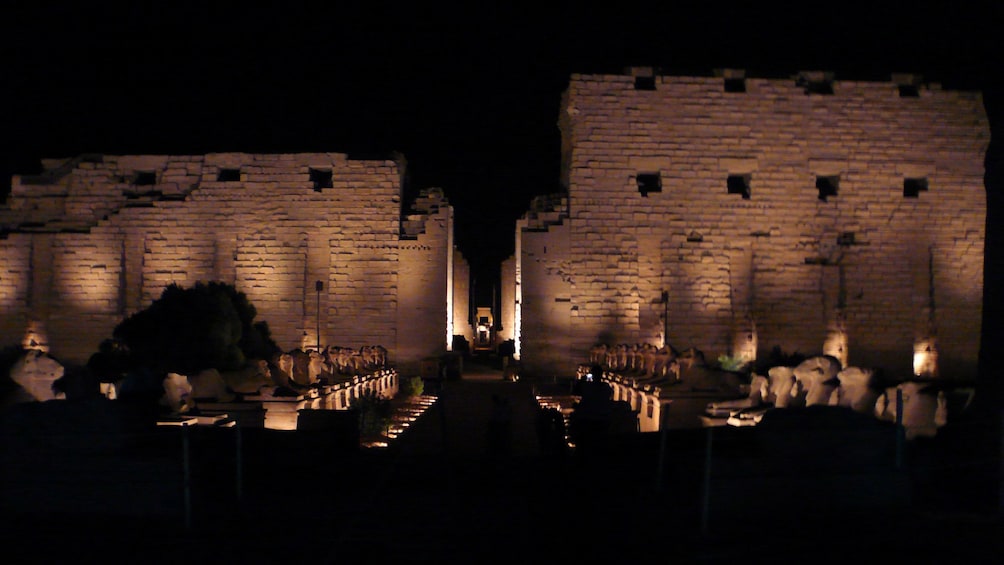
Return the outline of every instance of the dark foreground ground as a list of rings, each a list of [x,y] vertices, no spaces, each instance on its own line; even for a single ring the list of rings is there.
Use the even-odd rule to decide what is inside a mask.
[[[976,432],[987,427],[976,421],[935,441],[910,444],[897,470],[894,445],[881,436],[875,449],[840,448],[841,456],[829,457],[822,451],[769,450],[771,458],[789,458],[786,462],[768,461],[739,436],[715,431],[711,472],[706,472],[707,434],[704,430],[618,437],[583,453],[555,453],[538,441],[532,383],[504,382],[499,371],[468,365],[461,380],[444,383],[438,403],[388,449],[351,451],[333,447],[320,435],[245,433],[242,437],[242,498],[236,499],[233,436],[192,436],[192,510],[190,527],[186,527],[180,488],[157,489],[158,472],[146,474],[117,490],[114,498],[95,497],[85,511],[39,497],[38,507],[4,512],[3,563],[48,563],[65,559],[191,563],[358,562],[432,563],[617,561],[719,563],[768,562],[841,562],[878,556],[905,561],[1001,562],[1004,547],[999,498],[999,436]],[[489,443],[494,396],[508,401],[512,411],[510,444]],[[139,516],[122,499],[141,502],[160,489],[170,494]],[[66,467],[65,481],[72,484],[92,471]],[[57,502],[62,492],[80,492],[54,485],[48,494]],[[168,467],[179,464],[178,458],[166,457]]]

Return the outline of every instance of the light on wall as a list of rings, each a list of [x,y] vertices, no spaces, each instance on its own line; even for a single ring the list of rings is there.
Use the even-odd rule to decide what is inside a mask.
[[[841,365],[841,369],[847,368],[849,360],[848,343],[848,336],[842,326],[831,328],[827,333],[823,346],[823,354],[831,356],[837,359]]]
[[[733,357],[740,359],[747,364],[751,364],[756,361],[758,345],[758,333],[755,322],[751,317],[747,317],[746,323],[740,326],[734,335],[733,342]]]
[[[936,377],[938,374],[938,354],[935,339],[933,338],[919,339],[914,346],[913,366],[915,376],[922,377]]]
[[[521,346],[521,304],[517,301],[514,306],[514,334],[513,338],[514,342],[514,353],[513,357],[516,361],[520,360]]]
[[[48,339],[42,322],[38,321],[30,321],[22,341],[22,345],[23,349],[37,350],[47,354],[49,350]]]
[[[322,281],[318,280],[315,283],[315,289],[317,297],[317,306],[316,310],[317,314],[316,323],[317,352],[321,352],[320,335],[321,311],[320,304],[321,294],[324,286]]]
[[[663,305],[663,325],[662,342],[661,347],[665,349],[668,345],[668,326],[669,294],[667,290],[662,290],[660,297],[661,302]]]

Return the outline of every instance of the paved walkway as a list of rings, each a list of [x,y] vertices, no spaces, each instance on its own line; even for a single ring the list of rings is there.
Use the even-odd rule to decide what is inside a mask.
[[[331,555],[357,558],[378,557],[436,562],[468,562],[506,555],[513,558],[535,552],[541,544],[537,513],[541,511],[534,475],[539,473],[539,449],[533,424],[537,406],[528,383],[503,381],[501,371],[468,363],[461,380],[445,382],[440,390],[427,391],[438,395],[437,403],[396,442],[388,454],[393,459],[365,511],[360,513],[340,532]]]

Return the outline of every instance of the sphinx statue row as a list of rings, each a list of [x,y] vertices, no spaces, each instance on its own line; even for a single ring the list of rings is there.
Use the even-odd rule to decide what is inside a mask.
[[[275,355],[270,361],[252,360],[242,370],[221,372],[214,369],[207,369],[187,378],[191,388],[188,392],[193,400],[211,399],[228,403],[242,395],[256,395],[267,391],[269,395],[282,396],[296,395],[314,387],[335,383],[350,377],[371,374],[387,367],[387,350],[380,344],[356,349],[334,346],[328,346],[319,352],[312,349],[296,349]],[[168,380],[180,381],[180,375],[168,374]],[[185,384],[180,384],[180,390],[185,393]],[[165,391],[170,387],[166,381]]]
[[[902,423],[908,440],[917,437],[932,437],[948,422],[950,398],[961,401],[951,403],[955,414],[970,407],[974,389],[929,379],[914,379],[888,383],[873,369],[854,367],[842,367],[834,357],[822,355],[809,358],[794,367],[776,366],[769,369],[766,376],[753,373],[748,397],[744,399],[710,403],[707,408],[708,414],[729,415],[728,424],[737,426],[756,425],[769,409],[833,406],[843,407],[858,413],[872,415],[879,420]]]
[[[381,345],[366,345],[357,349],[335,346],[328,346],[319,351],[312,349],[297,349],[275,355],[270,364],[276,374],[273,378],[277,386],[311,386],[321,381],[331,382],[349,376],[364,375],[386,367],[388,362],[388,350]]]
[[[610,372],[622,374],[629,374],[644,378],[653,377],[680,380],[680,371],[696,365],[704,365],[704,356],[699,350],[692,348],[679,352],[670,346],[660,348],[650,344],[622,344],[613,346],[602,344],[594,345],[590,350],[589,365],[597,365]]]
[[[17,403],[53,400],[73,396],[82,397],[92,393],[114,399],[135,397],[160,398],[160,403],[175,412],[184,412],[198,399],[211,399],[224,402],[232,401],[243,395],[256,395],[267,389],[277,395],[296,395],[310,388],[376,372],[388,367],[388,350],[380,345],[368,345],[357,349],[330,345],[321,351],[297,349],[274,355],[271,360],[253,359],[237,370],[223,372],[211,367],[190,375],[171,373],[157,375],[150,371],[140,370],[116,376],[93,374],[87,370],[80,370],[64,375],[64,365],[47,354],[37,350],[25,350],[9,367],[1,407]]]
[[[741,426],[756,425],[769,409],[817,406],[838,406],[882,420],[902,423],[908,439],[919,437],[933,437],[946,423],[952,411],[955,415],[966,410],[972,404],[973,388],[927,378],[887,379],[878,370],[842,365],[838,359],[829,355],[817,355],[805,359],[792,366],[774,365],[762,375],[754,373],[749,377],[748,398],[710,402],[706,410],[707,415],[727,417],[730,425]],[[614,346],[599,343],[590,349],[590,367],[598,366],[608,373],[630,378],[630,386],[639,387],[657,381],[680,382],[681,371],[696,366],[705,366],[703,355],[694,348],[679,353],[671,347],[660,348],[650,344],[621,344]]]

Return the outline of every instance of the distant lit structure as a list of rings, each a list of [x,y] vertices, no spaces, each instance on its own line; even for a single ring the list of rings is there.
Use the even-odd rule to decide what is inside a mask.
[[[476,307],[476,320],[474,350],[490,350],[494,349],[495,327],[494,315],[491,307]]]

